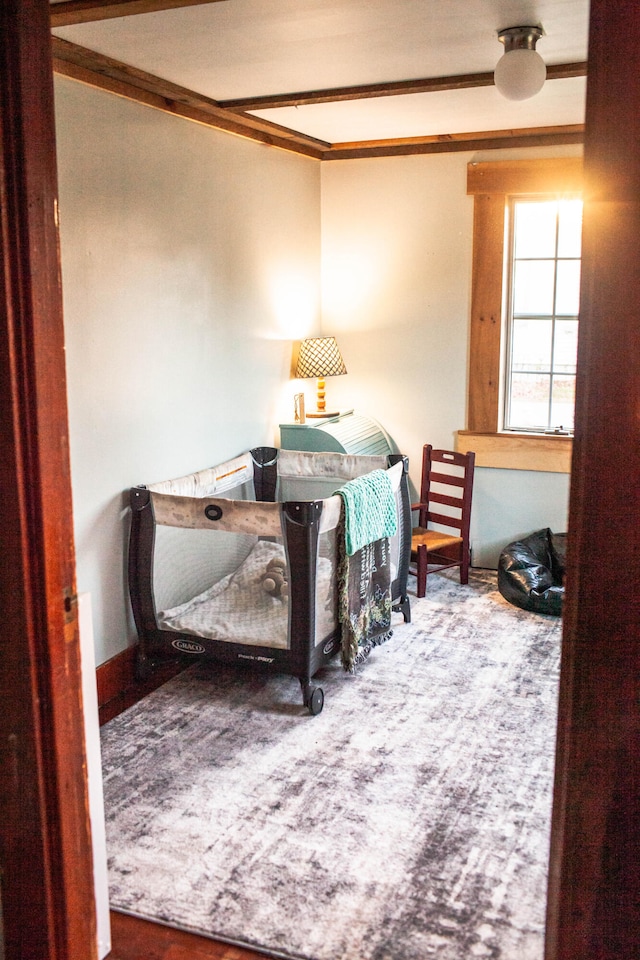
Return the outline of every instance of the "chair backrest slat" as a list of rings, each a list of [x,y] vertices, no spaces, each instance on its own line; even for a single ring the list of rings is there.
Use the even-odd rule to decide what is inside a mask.
[[[443,514],[439,514],[429,510],[428,513],[428,521],[449,527],[461,531],[463,528],[463,518],[461,517],[456,518]]]
[[[432,490],[430,493],[430,502],[433,503],[435,502],[441,504],[450,506],[461,511],[464,500],[463,496],[457,497],[450,496],[438,493]]]
[[[438,473],[431,471],[430,478],[431,484],[436,482],[460,487],[460,488],[464,488],[466,480],[464,476],[459,476],[455,475]]]

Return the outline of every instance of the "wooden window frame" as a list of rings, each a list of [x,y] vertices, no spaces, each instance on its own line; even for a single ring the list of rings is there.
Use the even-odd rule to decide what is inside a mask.
[[[508,198],[514,195],[543,195],[582,192],[582,157],[566,157],[549,159],[469,163],[467,173],[467,194],[474,196],[472,291],[467,429],[457,433],[459,449],[475,449],[477,466],[570,473],[572,438],[501,431],[501,372],[504,337],[503,307],[504,297],[505,223]]]

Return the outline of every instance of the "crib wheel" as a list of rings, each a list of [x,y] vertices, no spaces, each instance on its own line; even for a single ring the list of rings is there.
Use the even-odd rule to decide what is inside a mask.
[[[321,687],[314,687],[311,692],[308,701],[308,708],[311,715],[316,716],[320,714],[323,708],[324,702],[324,693]]]

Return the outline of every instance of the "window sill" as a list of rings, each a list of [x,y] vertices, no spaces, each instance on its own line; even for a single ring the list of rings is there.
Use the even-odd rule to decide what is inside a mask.
[[[476,454],[476,466],[503,469],[566,473],[571,472],[572,438],[563,436],[504,433],[482,433],[462,430],[457,432],[457,450],[464,452],[472,449]]]

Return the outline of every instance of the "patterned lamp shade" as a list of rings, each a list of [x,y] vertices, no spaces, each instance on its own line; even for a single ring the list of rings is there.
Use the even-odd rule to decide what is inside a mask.
[[[348,373],[336,341],[335,337],[305,338],[301,343],[295,375],[296,378],[324,378],[330,376],[342,375]]]
[[[317,411],[308,413],[308,417],[330,417],[338,414],[326,412],[324,377],[347,374],[346,368],[335,338],[331,337],[306,338],[301,342],[295,374],[295,378],[318,378],[317,391]]]

